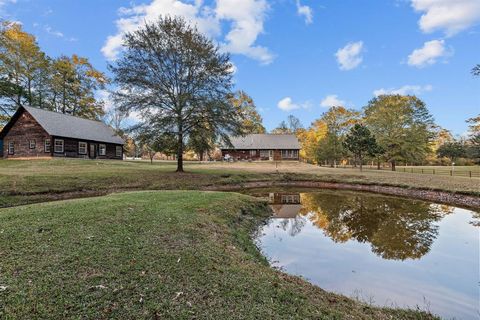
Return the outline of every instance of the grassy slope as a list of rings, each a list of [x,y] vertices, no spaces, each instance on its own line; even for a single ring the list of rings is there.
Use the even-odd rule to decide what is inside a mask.
[[[373,308],[343,297],[328,293],[299,279],[271,269],[254,247],[249,234],[268,214],[264,203],[239,194],[190,191],[164,191],[115,194],[109,196],[32,205],[0,210],[0,286],[7,286],[6,290],[0,292],[0,318],[122,318],[216,318],[270,319],[291,318],[340,319],[427,319],[432,317],[419,312]]]
[[[35,202],[40,202],[60,198],[71,198],[83,195],[102,194],[113,191],[121,190],[164,189],[198,189],[207,185],[230,184],[241,184],[242,182],[264,180],[312,180],[372,184],[379,184],[439,190],[480,195],[479,180],[470,178],[399,173],[384,171],[367,171],[362,173],[353,169],[342,169],[322,168],[300,163],[282,163],[277,166],[271,163],[243,163],[225,164],[221,163],[203,164],[185,164],[189,174],[178,175],[174,173],[175,163],[155,162],[152,166],[147,162],[64,160],[52,160],[18,161],[0,161],[0,207]]]

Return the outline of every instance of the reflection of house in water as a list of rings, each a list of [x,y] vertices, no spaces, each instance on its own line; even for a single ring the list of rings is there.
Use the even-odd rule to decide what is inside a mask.
[[[300,201],[300,193],[269,193],[269,202],[271,207],[274,212],[274,218],[295,218],[300,211],[302,207]]]

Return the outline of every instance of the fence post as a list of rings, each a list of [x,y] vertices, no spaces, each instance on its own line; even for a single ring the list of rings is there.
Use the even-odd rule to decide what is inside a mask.
[[[424,169],[422,167],[421,171],[422,175],[424,173]]]
[[[433,169],[433,173],[435,176],[435,169]]]
[[[453,172],[454,171],[450,170],[450,176],[453,176]]]
[[[472,171],[469,171],[469,176],[471,179],[472,175]]]

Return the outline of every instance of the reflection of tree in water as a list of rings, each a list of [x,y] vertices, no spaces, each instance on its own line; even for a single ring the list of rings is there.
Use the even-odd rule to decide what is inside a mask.
[[[435,223],[447,214],[453,212],[452,208],[445,206],[434,205],[421,201],[364,194],[342,193],[313,193],[309,194],[302,194],[302,209],[301,214],[307,215],[314,225],[324,230],[325,234],[337,242],[345,242],[350,239],[354,239],[360,242],[371,242],[373,252],[386,259],[404,260],[408,258],[418,259],[427,253],[438,234],[438,227]]]
[[[296,216],[295,218],[286,219],[282,219],[279,224],[279,225],[284,231],[288,230],[288,234],[293,237],[300,233],[306,223],[306,219],[304,217],[300,216]]]
[[[473,220],[469,223],[476,227],[480,227],[480,211],[472,211],[472,216]]]

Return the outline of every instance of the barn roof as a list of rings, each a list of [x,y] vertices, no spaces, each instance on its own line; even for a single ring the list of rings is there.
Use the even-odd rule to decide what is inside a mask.
[[[60,113],[37,108],[34,107],[22,106],[43,128],[49,135],[68,138],[80,139],[117,144],[125,144],[122,138],[115,134],[114,130],[102,122],[94,120],[90,120]]]
[[[300,144],[296,136],[292,134],[252,134],[244,136],[232,137],[230,139],[234,149],[240,150],[243,149],[300,149]],[[222,149],[230,149],[232,148],[223,145]]]

